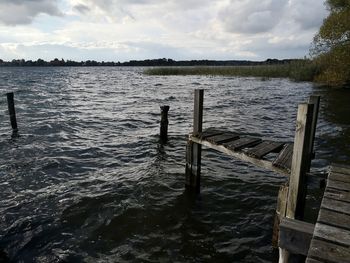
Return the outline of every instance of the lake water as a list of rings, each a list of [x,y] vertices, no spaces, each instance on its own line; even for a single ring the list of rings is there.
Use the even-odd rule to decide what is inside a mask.
[[[321,107],[315,145],[316,157],[312,164],[314,172],[323,172],[331,162],[350,163],[350,90],[314,87],[311,83],[297,83],[282,79],[263,80],[250,78],[191,76],[144,76],[141,68],[99,68],[0,68],[0,248],[15,262],[275,262],[278,256],[271,246],[272,227],[278,189],[286,181],[285,177],[250,165],[207,149],[203,150],[202,187],[199,197],[190,196],[184,192],[185,176],[185,148],[187,135],[192,128],[193,89],[205,89],[204,108],[204,127],[218,127],[280,140],[293,141],[297,104],[307,100],[309,95],[321,94]],[[14,91],[20,137],[12,139],[5,92]],[[158,136],[161,105],[169,105],[169,142],[161,145]],[[311,222],[316,217],[321,192],[315,184],[309,188],[307,216]]]

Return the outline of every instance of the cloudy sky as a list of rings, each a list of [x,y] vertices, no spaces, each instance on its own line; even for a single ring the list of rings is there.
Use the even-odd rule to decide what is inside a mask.
[[[269,58],[301,58],[308,55],[308,50],[313,37],[328,14],[323,0],[0,0],[0,59],[7,60],[22,58],[35,60],[39,58],[49,60],[56,58],[72,59],[77,61],[91,59],[99,61],[125,61],[133,59],[173,58],[177,60],[198,59],[218,59],[222,60],[237,59],[262,60]]]

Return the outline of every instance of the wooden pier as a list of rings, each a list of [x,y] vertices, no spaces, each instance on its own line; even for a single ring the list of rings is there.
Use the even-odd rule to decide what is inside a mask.
[[[307,188],[307,182],[310,177],[311,160],[315,157],[313,149],[320,97],[312,95],[307,103],[299,104],[296,123],[294,142],[283,142],[270,139],[254,137],[216,128],[209,128],[202,131],[203,106],[204,90],[195,90],[193,132],[189,134],[186,158],[186,188],[198,192],[200,191],[201,152],[202,146],[210,148],[268,170],[289,176],[289,184],[281,186],[278,195],[273,237],[273,245],[280,248],[280,263],[295,262],[318,263],[350,263],[350,166],[338,165],[333,165],[330,170],[324,195],[316,224],[311,224],[303,221]]]
[[[338,165],[332,165],[327,180],[327,184],[322,201],[317,221],[315,225],[310,247],[308,251],[306,262],[309,263],[318,263],[322,262],[329,263],[350,263],[350,166]]]
[[[316,226],[303,222],[307,187],[307,180],[310,175],[311,161],[315,156],[313,149],[320,97],[312,96],[307,103],[299,104],[298,109],[294,141],[284,142],[271,139],[253,137],[231,131],[214,128],[202,129],[203,123],[203,102],[204,94],[203,90],[195,90],[193,130],[189,135],[186,153],[186,190],[200,192],[201,166],[201,155],[202,145],[268,170],[289,176],[289,184],[281,187],[279,191],[273,236],[275,245],[280,248],[280,262],[300,262],[300,255],[308,256],[307,262],[350,262],[349,258],[338,261],[343,255],[349,256],[350,223],[349,190],[350,183],[347,176],[350,170],[345,169],[345,174],[338,173],[340,168],[332,168],[333,174],[329,178],[318,221]],[[341,235],[333,217],[340,211],[331,211],[330,206],[336,206],[333,210],[342,209],[342,216],[339,223],[342,228],[343,234]],[[328,247],[324,249],[324,255],[329,255],[326,261],[316,261],[321,259],[318,250],[322,250],[324,245]],[[325,244],[329,238],[333,246]],[[339,193],[342,189],[345,193]]]

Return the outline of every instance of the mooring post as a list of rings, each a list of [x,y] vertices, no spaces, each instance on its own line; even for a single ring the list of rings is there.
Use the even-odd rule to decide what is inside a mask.
[[[8,107],[10,119],[11,124],[12,128],[14,134],[18,132],[18,128],[17,125],[15,109],[14,100],[14,93],[12,92],[6,94],[7,96]]]
[[[309,166],[310,158],[311,157],[309,152],[311,136],[311,129],[313,117],[314,105],[312,104],[300,104],[298,108],[298,112],[297,119],[295,136],[294,143],[292,161],[291,172],[289,182],[289,187],[287,205],[286,216],[293,219],[303,220],[305,198],[306,192],[306,173]]]
[[[168,122],[169,124],[168,117],[168,112],[170,108],[169,106],[160,106],[161,112],[160,132],[160,139],[165,142],[168,138]]]
[[[201,161],[201,145],[193,142],[189,140],[187,144],[186,155],[186,188],[189,189],[194,190],[198,193],[200,190],[200,183]],[[192,135],[197,135],[202,132],[203,114],[203,106],[204,90],[196,89],[194,96],[194,109],[193,128]]]
[[[309,97],[308,104],[312,104],[314,105],[312,121],[310,132],[310,139],[309,150],[310,159],[309,166],[307,170],[307,172],[309,172],[311,167],[311,160],[315,158],[314,147],[314,143],[316,131],[317,122],[318,118],[319,107],[320,101],[320,96],[314,96],[314,95]]]
[[[302,220],[304,216],[304,212],[307,187],[306,174],[310,166],[311,157],[310,152],[311,131],[314,113],[314,104],[302,103],[298,107],[295,136],[294,143],[292,161],[291,172],[289,180],[288,193],[287,198],[285,215],[289,218]],[[285,249],[280,249],[280,261],[278,262],[284,263],[293,262],[292,256]]]

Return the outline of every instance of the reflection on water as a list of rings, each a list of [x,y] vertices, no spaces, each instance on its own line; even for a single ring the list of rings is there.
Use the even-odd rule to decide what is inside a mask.
[[[170,76],[166,77],[144,76],[139,68],[0,68],[0,95],[14,89],[20,138],[12,138],[6,108],[6,97],[0,97],[0,180],[0,246],[13,261],[60,262],[123,262],[127,261],[154,262],[272,262],[278,257],[270,246],[273,218],[279,185],[286,181],[285,177],[271,173],[207,149],[203,151],[202,192],[197,198],[184,193],[184,164],[186,137],[192,124],[193,88],[205,88],[205,106],[204,127],[212,126],[289,141],[293,140],[297,103],[307,100],[310,94],[318,93],[322,95],[320,118],[316,141],[317,158],[313,162],[314,169],[322,171],[333,161],[349,163],[349,119],[348,90],[332,90],[312,87],[309,83],[295,83],[280,79],[262,81],[252,78],[231,78],[196,76]],[[169,118],[169,141],[164,145],[159,142],[160,105],[170,105]],[[310,218],[317,213],[318,188],[312,185],[309,196]]]
[[[322,104],[321,113],[324,119],[324,122],[320,130],[320,147],[325,155],[325,159],[330,162],[345,163],[343,164],[349,163],[350,149],[350,88],[336,89],[329,88],[319,88],[314,91],[318,93],[322,96]]]

